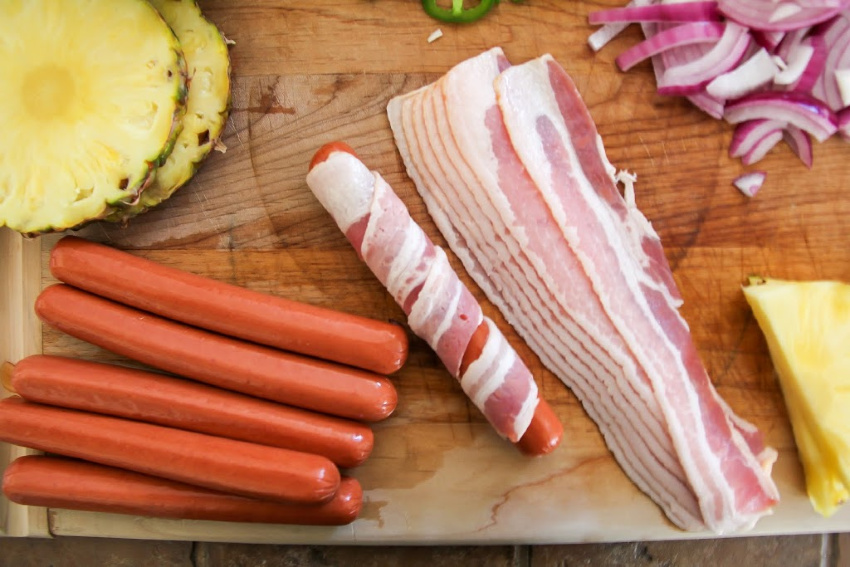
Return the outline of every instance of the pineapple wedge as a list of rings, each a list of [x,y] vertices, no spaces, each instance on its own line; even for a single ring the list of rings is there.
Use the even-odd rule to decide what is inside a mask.
[[[752,278],[744,288],[744,293],[767,340],[771,356],[777,371],[805,474],[808,495],[816,511],[826,517],[831,516],[850,496],[850,366],[850,285],[832,281],[795,282],[770,279]]]
[[[156,172],[153,182],[145,189],[137,203],[115,211],[107,220],[123,222],[161,203],[190,180],[202,162],[219,140],[228,116],[230,101],[230,63],[228,49],[224,39],[216,27],[204,17],[194,0],[150,0],[151,4],[157,9],[176,35],[183,49],[189,77],[186,110],[182,120],[182,129],[174,145],[174,149],[165,162]]]
[[[179,129],[186,91],[186,68],[179,42],[158,12],[145,0],[3,0],[0,4],[0,117],[4,132],[0,139],[0,224],[30,235],[73,228],[108,215],[116,205],[135,201],[172,148]]]

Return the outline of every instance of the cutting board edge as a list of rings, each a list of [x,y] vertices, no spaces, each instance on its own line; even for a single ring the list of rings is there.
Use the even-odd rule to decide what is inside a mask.
[[[0,282],[0,313],[6,314],[0,320],[0,361],[16,362],[29,355],[41,353],[42,347],[41,325],[32,308],[38,294],[41,290],[42,240],[38,238],[28,239],[4,227],[0,229],[0,258],[4,259],[4,268]],[[8,500],[4,495],[0,494],[0,536],[50,537],[47,509],[20,505]],[[19,456],[36,452],[29,449],[0,442],[0,473]],[[0,397],[7,397],[13,394],[4,388],[0,388]]]
[[[813,515],[802,491],[798,490],[788,500],[783,496],[784,505],[790,505],[790,515],[784,510],[761,521],[752,531],[718,536],[708,533],[683,533],[668,525],[648,526],[628,521],[618,526],[601,529],[577,524],[575,517],[561,526],[549,525],[533,532],[510,532],[498,528],[484,532],[413,534],[397,526],[383,533],[367,522],[334,529],[168,520],[13,505],[0,494],[0,536],[38,537],[65,536],[160,540],[209,541],[244,543],[344,545],[489,545],[556,544],[693,539],[724,537],[775,536],[808,533],[825,533],[850,530],[850,509],[831,521],[818,518]],[[43,286],[50,282],[43,278],[51,246],[56,242],[53,236],[34,240],[21,239],[19,235],[0,229],[0,253],[9,260],[9,269],[0,283],[0,306],[9,316],[0,320],[0,329],[10,335],[9,331],[20,327],[23,331],[15,341],[1,343],[0,356],[11,361],[42,351],[42,328],[31,307]],[[18,456],[33,451],[0,443],[0,467],[4,467]],[[781,467],[776,472],[784,479],[798,479],[799,471],[793,474]],[[804,513],[814,520],[804,526],[791,520]]]

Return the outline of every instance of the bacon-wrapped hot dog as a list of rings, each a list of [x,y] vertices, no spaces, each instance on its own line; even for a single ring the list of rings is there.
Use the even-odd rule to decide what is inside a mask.
[[[362,258],[406,313],[411,329],[432,347],[451,374],[458,379],[463,390],[500,435],[515,443],[527,454],[545,454],[554,449],[561,439],[563,428],[547,404],[539,396],[533,376],[495,324],[483,314],[478,303],[451,267],[444,251],[433,244],[421,228],[410,216],[404,204],[380,175],[369,170],[346,144],[334,143],[321,148],[312,161],[307,183]]]

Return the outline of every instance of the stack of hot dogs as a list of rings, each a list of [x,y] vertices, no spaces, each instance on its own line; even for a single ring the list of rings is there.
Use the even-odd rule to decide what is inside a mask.
[[[399,369],[407,357],[407,337],[402,327],[282,299],[173,269],[121,251],[75,237],[65,237],[53,248],[50,270],[63,283],[46,288],[36,300],[36,313],[44,322],[71,335],[173,375],[54,356],[34,355],[4,368],[9,388],[19,395],[0,401],[0,439],[58,456],[24,456],[6,468],[2,490],[13,501],[24,504],[172,518],[339,526],[355,520],[362,506],[362,487],[344,471],[362,463],[372,451],[374,437],[368,424],[388,417],[396,407],[397,393],[385,375]]]

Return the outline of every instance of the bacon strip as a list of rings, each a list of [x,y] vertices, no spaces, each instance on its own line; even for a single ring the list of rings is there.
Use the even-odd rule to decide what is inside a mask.
[[[434,84],[392,100],[387,111],[402,158],[439,229],[477,283],[546,364],[559,377],[576,392],[625,472],[661,506],[672,522],[687,530],[711,529],[720,533],[750,525],[776,501],[776,490],[766,472],[775,454],[765,449],[750,425],[733,416],[710,385],[677,309],[681,301],[656,233],[636,207],[617,192],[596,128],[568,77],[549,70],[550,58],[511,68],[498,47],[457,66]],[[634,329],[651,330],[656,342],[643,342]],[[699,417],[686,423],[672,419],[686,417],[696,406]],[[694,475],[694,464],[708,466],[709,475]],[[516,89],[497,100],[494,82],[502,89]],[[728,455],[744,464],[735,469],[723,460]],[[618,288],[625,277],[632,283],[628,294]],[[682,431],[685,426],[697,428],[693,439]],[[660,345],[667,349],[657,354],[652,347]]]
[[[649,376],[686,475],[699,501],[704,521],[711,530],[721,533],[751,526],[764,510],[771,508],[778,498],[775,486],[726,412],[727,406],[720,404],[691,339],[685,322],[628,251],[621,225],[612,222],[606,202],[586,177],[567,124],[581,120],[576,112],[561,112],[556,100],[565,90],[576,91],[568,76],[549,55],[505,71],[496,82],[497,99],[514,147],[535,183],[600,298],[607,315]],[[582,235],[598,235],[592,239]]]
[[[683,476],[673,455],[669,438],[660,424],[645,423],[643,428],[626,432],[616,416],[624,411],[637,421],[646,420],[634,408],[628,391],[634,389],[623,379],[616,390],[597,382],[593,375],[601,373],[615,376],[634,371],[635,363],[611,360],[607,353],[618,351],[604,336],[600,346],[591,333],[575,328],[569,311],[582,310],[589,290],[576,293],[575,286],[589,287],[575,277],[578,273],[556,259],[550,274],[545,270],[552,246],[562,246],[563,242],[529,239],[516,219],[535,226],[537,218],[549,215],[544,209],[534,208],[536,190],[516,158],[508,165],[509,156],[489,150],[490,146],[511,150],[506,131],[501,130],[500,144],[492,143],[485,116],[495,116],[497,125],[501,125],[492,88],[486,88],[500,71],[500,52],[493,52],[458,66],[435,86],[392,101],[388,112],[411,177],[430,189],[422,195],[442,232],[477,282],[547,365],[558,375],[582,379],[568,384],[587,393],[580,398],[596,420],[606,420],[613,429],[603,429],[622,465],[635,476],[665,478],[655,498],[668,502],[677,522],[695,528],[701,525],[694,497],[678,478]],[[431,114],[418,98],[441,104],[447,97],[434,94],[438,90],[456,93],[458,102],[448,120],[441,120],[442,136],[429,125]],[[515,265],[489,258],[506,258],[516,255],[523,274],[517,276]],[[617,396],[617,408],[603,400],[612,394]],[[645,445],[654,448],[652,453],[634,450]],[[648,482],[638,482],[646,491],[654,492]],[[453,132],[446,132],[448,122],[459,127]],[[531,294],[526,281],[532,283],[537,293]],[[586,319],[592,322],[597,313],[593,311]],[[481,158],[482,148],[487,150],[488,159]],[[651,399],[651,393],[645,387],[643,394]],[[466,136],[477,128],[477,137]],[[552,299],[554,290],[559,290],[558,299]],[[531,247],[523,249],[518,242],[524,242]],[[458,158],[471,159],[472,166]],[[559,309],[548,308],[554,301]],[[455,135],[462,146],[454,145]],[[447,147],[436,146],[438,139]],[[501,237],[518,233],[516,238]]]
[[[516,443],[529,427],[539,401],[537,386],[530,372],[492,321],[483,315],[478,303],[451,267],[444,251],[433,243],[411,217],[404,204],[380,175],[371,171],[353,155],[344,151],[334,151],[323,161],[313,167],[307,177],[308,185],[376,276],[406,313],[412,331],[428,342],[452,375],[458,379],[463,390],[499,434]],[[461,374],[461,365],[471,338],[481,324],[487,327],[487,338],[480,356],[467,365]]]

